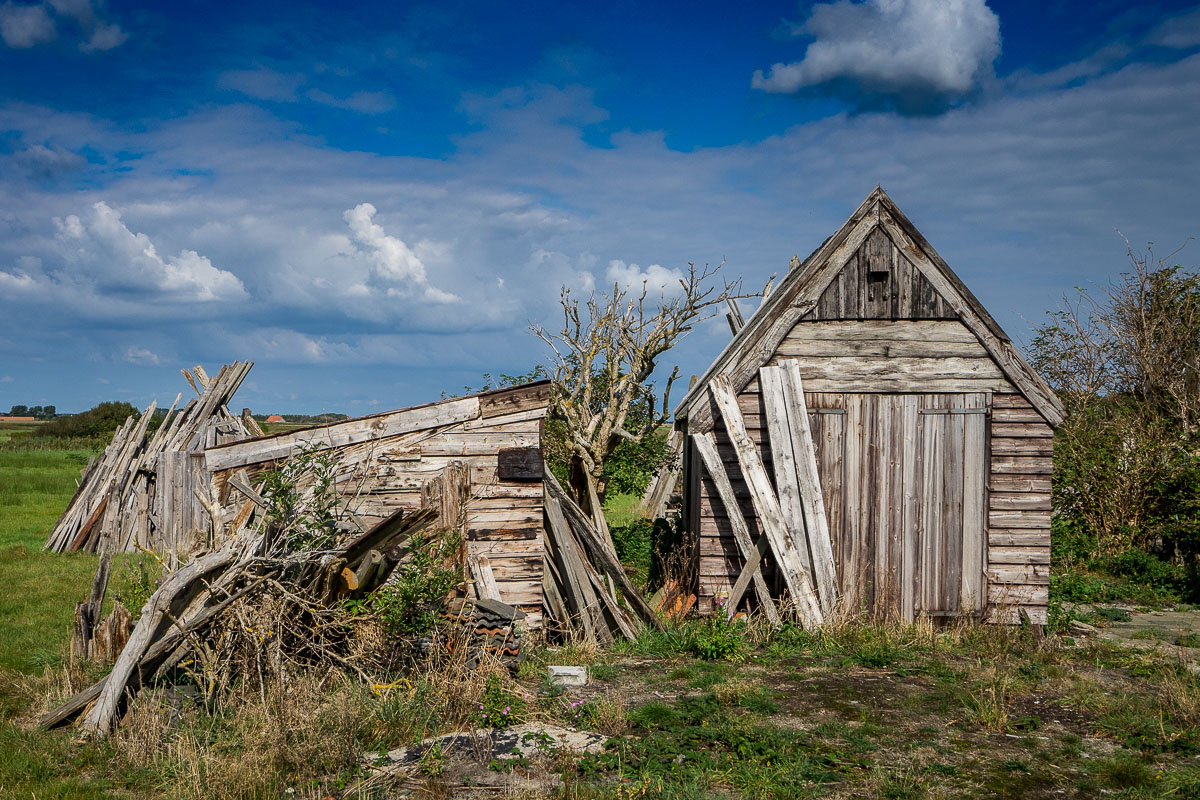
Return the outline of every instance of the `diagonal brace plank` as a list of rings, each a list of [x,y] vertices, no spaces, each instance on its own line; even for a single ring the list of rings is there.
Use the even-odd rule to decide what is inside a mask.
[[[746,431],[745,424],[734,393],[726,376],[717,374],[711,381],[710,390],[734,447],[740,468],[751,491],[753,502],[789,591],[795,603],[801,623],[810,629],[821,625],[824,620],[809,572],[795,542],[790,534],[777,498],[756,448]]]
[[[714,438],[710,432],[693,436],[693,443],[702,459],[704,466],[715,485],[725,509],[739,549],[746,562],[743,575],[749,570],[745,583],[739,577],[740,592],[736,584],[728,600],[728,612],[732,616],[751,576],[761,605],[769,620],[774,624],[780,623],[779,614],[767,588],[759,567],[762,555],[761,548],[765,547],[765,537],[760,537],[760,548],[757,552],[725,468],[719,457]]]

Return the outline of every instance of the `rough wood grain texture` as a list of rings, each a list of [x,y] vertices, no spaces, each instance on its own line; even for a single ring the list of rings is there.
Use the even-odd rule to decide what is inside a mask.
[[[490,560],[485,556],[473,554],[469,554],[467,559],[470,571],[473,578],[476,594],[479,599],[501,600],[500,593],[493,573]]]
[[[793,360],[782,365],[782,381],[784,409],[787,415],[787,428],[794,457],[805,529],[814,578],[823,612],[827,616],[833,613],[837,602],[837,577],[819,469],[816,460],[815,448],[805,396],[805,389],[798,364]]]
[[[886,194],[879,187],[869,195],[845,224],[798,268],[790,271],[776,290],[715,360],[698,384],[702,388],[690,390],[676,408],[676,417],[685,420],[689,430],[703,432],[712,428],[715,417],[703,389],[715,374],[725,374],[738,392],[751,380],[756,369],[769,361],[796,323],[815,310],[818,315],[837,306],[848,317],[876,316],[895,319],[900,316],[902,294],[914,317],[956,318],[966,324],[1012,384],[1033,401],[1044,418],[1054,425],[1062,419],[1062,405],[1017,352],[1008,336]],[[1006,391],[1005,387],[959,387],[957,391]],[[911,284],[902,291],[897,281],[902,273]],[[834,300],[823,295],[836,284]],[[879,266],[886,259],[886,268],[872,269],[872,262]],[[927,391],[955,391],[954,386]]]
[[[734,493],[724,465],[717,455],[715,443],[711,434],[699,434],[693,438],[693,445],[716,489],[725,510],[737,545],[745,562],[744,572],[747,576],[746,582],[739,579],[728,598],[727,604],[731,613],[736,609],[741,599],[741,593],[749,582],[753,581],[760,606],[773,624],[779,622],[779,615],[759,567],[764,550],[753,542],[738,500]],[[760,537],[760,542],[766,540]]]
[[[231,547],[223,550],[201,556],[176,572],[169,575],[143,608],[139,621],[107,680],[94,705],[82,724],[84,731],[97,736],[105,736],[110,732],[127,683],[148,649],[159,636],[159,628],[180,593],[193,589],[195,579],[230,565],[237,555]]]
[[[713,378],[710,389],[719,407],[724,425],[735,447],[741,471],[753,494],[754,503],[775,557],[804,626],[811,629],[822,624],[823,618],[815,592],[812,577],[807,571],[796,542],[792,538],[758,451],[746,433],[737,404],[736,397],[727,379],[719,375]]]

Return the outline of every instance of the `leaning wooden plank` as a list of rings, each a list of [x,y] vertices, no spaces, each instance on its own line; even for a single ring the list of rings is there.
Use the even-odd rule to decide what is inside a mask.
[[[258,439],[217,446],[206,451],[206,467],[213,472],[288,457],[298,447],[306,443],[320,444],[335,447],[379,439],[419,430],[462,422],[479,416],[479,399],[470,397],[425,406],[350,420],[318,428],[279,434]]]
[[[112,554],[104,554],[100,559],[94,579],[88,603],[89,618],[93,626],[99,623],[104,599],[106,594],[112,562]]]
[[[665,513],[665,507],[678,481],[681,467],[680,460],[683,438],[683,433],[673,428],[668,435],[667,446],[667,461],[647,487],[642,500],[642,506],[652,519],[660,517]]]
[[[832,544],[819,470],[816,461],[816,451],[808,416],[802,380],[798,365],[795,361],[785,361],[782,365],[786,408],[805,522],[814,575],[824,614],[829,615],[835,607],[837,578],[832,549]]]
[[[771,366],[759,369],[761,394],[775,480],[774,485],[782,514],[792,540],[797,543],[797,551],[806,572],[813,576],[822,613],[828,615],[832,610],[832,587],[822,587],[815,571],[806,530],[805,508],[801,496],[796,454],[789,415],[791,399],[788,395],[781,367]]]
[[[547,466],[545,470],[546,483],[551,495],[560,502],[565,515],[571,520],[571,527],[582,541],[583,545],[591,552],[599,567],[615,580],[635,614],[643,621],[659,629],[663,629],[663,622],[629,580],[615,552],[603,541],[592,527],[590,519],[567,495]]]
[[[749,581],[753,580],[759,603],[771,622],[777,624],[781,619],[759,568],[763,553],[761,547],[756,547],[750,536],[748,527],[725,468],[719,457],[714,438],[711,433],[693,435],[693,444],[713,482],[723,503],[738,546],[746,562],[743,572],[747,579],[744,583],[740,578],[728,600],[728,611],[733,614]],[[760,543],[766,541],[765,537],[760,537]]]
[[[750,557],[746,562],[742,570],[730,591],[728,603],[730,617],[734,614],[738,603],[752,580],[762,578],[760,569],[761,561],[769,552],[769,540],[764,536],[760,536]],[[769,618],[772,612],[767,612]],[[774,604],[772,599],[772,608]]]
[[[571,533],[558,500],[553,497],[547,497],[545,508],[548,525],[546,541],[551,554],[557,558],[561,568],[562,585],[565,592],[565,598],[573,616],[583,628],[584,638],[595,641],[596,633],[592,618],[587,609],[587,601],[582,592],[582,583],[573,568],[573,561],[568,553],[569,544],[565,544],[565,540],[570,537]]]
[[[613,639],[611,631],[604,619],[599,596],[585,568],[586,559],[575,537],[572,527],[568,522],[564,533],[556,538],[556,545],[563,560],[564,570],[563,574],[564,578],[578,594],[577,604],[579,617],[584,627],[585,634],[602,643],[611,643]],[[566,519],[561,513],[561,505],[554,497],[548,502],[557,506],[557,514]]]
[[[205,607],[193,615],[181,615],[181,627],[177,625],[172,627],[148,649],[136,666],[136,682],[141,684],[158,668],[160,660],[170,654],[188,634],[195,632],[223,610],[249,592],[257,584],[250,584],[216,604]],[[101,693],[111,677],[107,675],[102,678],[58,707],[50,711],[38,720],[38,728],[51,729],[67,723],[86,710]]]
[[[130,639],[114,667],[105,686],[98,696],[96,703],[83,722],[83,729],[97,736],[105,736],[110,732],[121,701],[138,664],[154,641],[160,625],[175,599],[182,593],[191,591],[201,578],[232,563],[236,554],[232,549],[224,549],[200,557],[166,578],[160,587],[149,600]]]
[[[746,431],[733,389],[724,375],[717,375],[711,381],[710,390],[734,447],[743,476],[750,488],[754,505],[777,562],[804,626],[811,629],[823,624],[823,616],[813,587],[812,578],[806,571],[796,543],[791,537],[778,501],[758,452]]]
[[[468,554],[467,559],[470,572],[474,580],[476,594],[479,599],[502,600],[491,566],[490,561],[486,556]]]

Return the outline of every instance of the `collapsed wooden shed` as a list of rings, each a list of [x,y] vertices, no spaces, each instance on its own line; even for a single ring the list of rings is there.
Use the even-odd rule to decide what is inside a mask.
[[[900,618],[970,614],[1000,621],[1046,622],[1050,553],[1050,482],[1053,429],[1064,416],[1060,401],[1022,358],[1002,329],[881,188],[876,188],[843,226],[802,263],[794,258],[789,272],[675,409],[676,427],[688,434],[684,451],[685,522],[697,535],[699,609],[709,611],[739,583],[750,551],[738,529],[742,524],[764,558],[756,595],[781,595],[789,584],[776,547],[764,548],[763,490],[755,487],[735,446],[739,424],[753,445],[786,514],[797,473],[803,482],[803,447],[778,453],[779,435],[768,435],[770,419],[797,440],[810,434],[820,515],[792,513],[784,522],[811,582],[819,580],[823,557],[811,542],[829,542],[836,593],[843,608]],[[731,407],[723,420],[716,389],[728,383]],[[803,392],[785,394],[790,369]],[[814,540],[814,525],[827,526],[828,535]],[[738,508],[726,508],[721,489]]]
[[[401,511],[433,506],[438,509],[442,525],[462,528],[469,564],[485,558],[500,600],[525,612],[527,627],[541,628],[543,616],[543,465],[540,427],[549,407],[550,383],[542,381],[209,448],[203,453],[213,498],[224,528],[234,533],[253,523],[259,504],[256,500],[256,477],[308,446],[330,451],[337,463],[336,489],[359,528],[365,530]]]

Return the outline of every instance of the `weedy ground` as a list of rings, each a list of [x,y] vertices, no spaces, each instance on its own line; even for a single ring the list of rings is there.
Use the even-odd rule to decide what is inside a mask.
[[[84,454],[0,451],[0,798],[289,798],[362,797],[755,798],[861,797],[1200,798],[1200,681],[1187,665],[1164,649],[1135,649],[1097,638],[1037,637],[1028,629],[973,625],[895,625],[855,619],[814,632],[750,622],[694,621],[605,649],[579,643],[550,647],[532,642],[515,678],[501,669],[467,670],[451,659],[370,688],[330,671],[296,675],[286,686],[246,687],[236,703],[214,713],[188,684],[153,689],[140,696],[117,734],[100,743],[78,741],[70,731],[37,732],[31,724],[39,712],[98,677],[96,669],[64,660],[74,603],[85,596],[96,561],[92,555],[52,556],[39,552],[43,537],[70,497]],[[383,779],[368,766],[377,754],[445,731],[528,721],[594,730],[611,738],[604,751],[582,756],[548,750],[543,757],[500,761],[433,750],[407,773]],[[549,664],[588,664],[592,679],[584,689],[566,691],[545,682]]]

